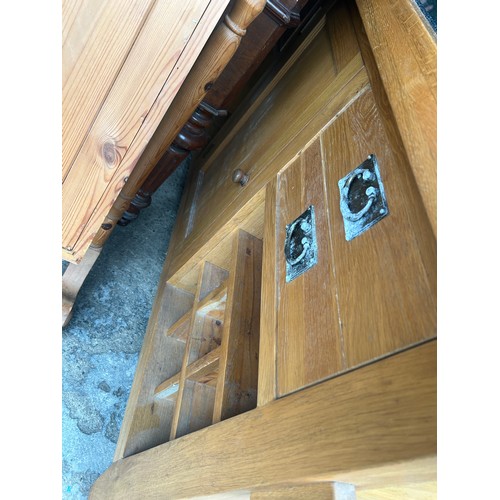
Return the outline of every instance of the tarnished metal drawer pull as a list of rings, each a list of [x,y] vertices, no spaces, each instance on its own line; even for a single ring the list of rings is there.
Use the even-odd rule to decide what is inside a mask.
[[[315,220],[314,206],[310,205],[307,210],[285,228],[286,233],[284,250],[286,266],[286,282],[288,283],[312,267],[317,264],[317,246]]]
[[[370,185],[366,190],[364,194],[368,197],[368,201],[364,207],[357,212],[352,212],[349,206],[349,194],[353,181],[353,180],[363,178],[363,180],[370,179],[372,174],[368,169],[362,169],[361,172],[356,171],[351,174],[341,191],[342,200],[340,206],[344,218],[354,222],[362,218],[371,208],[379,193],[378,189]]]
[[[340,193],[340,208],[344,221],[344,225],[346,240],[351,240],[371,227],[389,213],[377,161],[375,155],[370,155],[361,165],[338,182]]]

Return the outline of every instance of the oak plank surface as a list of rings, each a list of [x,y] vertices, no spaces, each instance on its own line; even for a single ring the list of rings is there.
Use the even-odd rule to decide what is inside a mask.
[[[110,500],[116,498],[142,499],[166,496],[173,499],[220,493],[282,483],[317,480],[346,482],[368,489],[373,482],[380,488],[380,478],[388,487],[397,481],[416,482],[418,476],[435,475],[437,438],[436,342],[432,341],[303,390],[156,448],[114,463],[95,483],[89,498]],[[377,474],[369,474],[376,467]]]
[[[213,397],[215,390],[212,386],[209,392],[190,381],[188,384],[187,377],[188,366],[211,351],[216,349],[220,346],[223,327],[222,322],[213,318],[198,313],[198,305],[212,290],[218,288],[227,278],[227,271],[206,261],[197,264],[198,277],[187,337],[186,346],[181,362],[179,388],[170,428],[170,440],[176,439],[178,431],[183,434],[190,431],[190,423],[191,405],[202,394],[206,394],[212,401],[210,413],[213,409]],[[186,395],[183,394],[186,387]],[[201,405],[201,409],[206,408]]]
[[[335,482],[311,482],[311,483],[288,485],[281,485],[262,490],[258,490],[251,493],[250,500],[343,500],[357,500],[355,488],[353,485]]]
[[[187,366],[186,377],[196,382],[207,383],[211,381],[213,372],[217,371],[221,352],[221,347],[217,347],[192,363]]]
[[[340,314],[337,296],[337,283],[331,256],[330,230],[328,220],[328,209],[323,181],[323,171],[320,142],[319,138],[298,157],[296,161],[279,175],[277,188],[276,259],[278,277],[277,330],[277,387],[279,397],[346,368],[346,363],[340,321]],[[317,264],[286,284],[286,261],[284,252],[286,232],[284,227],[291,223],[311,205],[314,206],[316,226],[317,248]]]
[[[215,396],[215,387],[207,384],[196,382],[190,379],[185,380],[179,419],[176,430],[176,437],[178,438],[211,425]]]
[[[386,134],[370,90],[352,104],[321,136],[332,236],[332,256],[337,282],[339,306],[347,363],[350,367],[436,336],[436,298],[435,279],[428,278],[436,273],[436,252],[434,236],[416,186],[411,168],[393,155],[390,140]],[[352,241],[346,241],[340,208],[338,181],[361,164],[370,153],[377,156],[390,214]],[[423,219],[424,224],[414,222]]]
[[[338,2],[333,13],[327,17],[326,24],[332,47],[332,53],[336,74],[340,73],[346,66],[360,51],[356,34],[353,28],[347,1],[343,0]]]
[[[437,52],[436,37],[413,0],[357,0],[357,5],[386,91],[395,117],[429,218],[435,235],[437,232]]]
[[[185,274],[181,267],[211,238],[206,237],[223,230],[227,220],[233,217],[289,162],[316,136],[319,130],[333,120],[355,98],[367,89],[368,77],[363,67],[359,52],[335,79],[327,78],[326,88],[311,89],[310,95],[302,94],[307,103],[306,108],[302,110],[300,100],[295,105],[301,111],[285,122],[272,114],[269,116],[270,124],[275,129],[269,137],[269,131],[258,119],[243,130],[237,140],[227,148],[222,157],[218,159],[218,171],[211,174],[212,180],[207,176],[211,169],[205,173],[203,192],[196,207],[195,224],[192,232],[176,249],[172,257],[171,276],[176,273]],[[319,74],[324,74],[324,67],[330,67],[333,73],[333,65],[329,39],[324,35],[318,45],[310,44],[312,48],[327,50],[313,52]],[[231,182],[231,174],[236,167],[241,168],[245,171],[250,164],[250,180],[244,188]],[[302,79],[291,78],[287,83],[287,88],[293,95],[301,86]],[[271,95],[274,101],[283,101],[283,109],[287,109],[286,99],[291,95]],[[306,71],[307,67],[300,74],[305,82],[311,73]],[[238,155],[244,154],[245,164],[237,163]],[[247,154],[249,146],[253,150],[252,154]],[[265,109],[258,112],[267,116]]]
[[[159,384],[154,391],[154,397],[157,398],[167,398],[167,397],[172,399],[177,396],[180,378],[180,373],[176,373],[176,374]]]
[[[163,381],[179,372],[185,348],[185,343],[165,335],[166,328],[193,306],[193,295],[167,284],[165,279],[160,278],[158,291],[146,332],[135,375],[115,452],[115,460],[147,449],[167,441],[169,436],[170,423],[173,416],[174,404],[170,399],[156,400],[154,394],[156,387]]]
[[[190,251],[181,251],[182,244],[174,246],[169,254],[168,281],[191,292],[196,286],[196,269],[197,263],[205,259],[222,268],[228,269],[231,264],[232,246],[232,233],[239,228],[261,239],[263,234],[265,189],[261,189],[249,200],[241,206],[222,224],[218,224],[210,238],[204,240],[198,239],[190,245]]]
[[[261,284],[261,310],[258,379],[257,406],[263,406],[277,398],[276,377],[276,331],[278,290],[277,283],[277,251],[276,240],[277,228],[276,224],[277,200],[276,186],[278,181],[274,179],[266,186],[263,244],[262,273],[264,278]]]
[[[233,255],[228,284],[228,296],[227,300],[218,377],[213,416],[214,423],[256,407],[257,395],[261,283],[262,273],[262,241],[239,229],[234,235]]]

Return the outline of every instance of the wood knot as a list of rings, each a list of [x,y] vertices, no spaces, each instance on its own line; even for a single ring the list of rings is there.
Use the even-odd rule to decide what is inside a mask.
[[[102,152],[104,159],[108,165],[114,165],[116,160],[116,151],[114,146],[115,145],[109,142],[107,142],[103,144]]]

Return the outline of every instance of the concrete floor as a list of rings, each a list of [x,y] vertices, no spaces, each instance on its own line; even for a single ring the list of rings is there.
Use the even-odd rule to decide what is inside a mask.
[[[138,219],[127,227],[116,227],[82,287],[78,296],[71,321],[63,330],[62,345],[62,409],[62,470],[62,498],[67,499],[86,499],[94,481],[111,465],[138,358],[179,204],[188,166],[186,161],[161,187],[155,195],[151,206],[144,211]],[[67,264],[63,262],[63,272]]]

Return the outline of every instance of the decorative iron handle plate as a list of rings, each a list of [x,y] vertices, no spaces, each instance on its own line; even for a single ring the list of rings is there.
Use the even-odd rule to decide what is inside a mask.
[[[389,212],[376,156],[372,154],[360,165],[346,176],[339,180],[338,184],[340,192],[340,210],[343,217],[346,240],[349,241],[358,236],[386,216]]]

